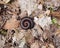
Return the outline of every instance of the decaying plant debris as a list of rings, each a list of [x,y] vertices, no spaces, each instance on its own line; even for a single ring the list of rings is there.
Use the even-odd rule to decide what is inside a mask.
[[[0,0],[0,48],[60,48],[60,0]]]

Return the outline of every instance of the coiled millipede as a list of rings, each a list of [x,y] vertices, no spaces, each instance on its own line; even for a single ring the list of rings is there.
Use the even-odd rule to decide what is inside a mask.
[[[21,20],[21,28],[25,30],[30,29],[32,29],[33,28],[35,23],[34,24],[33,18],[29,17],[23,17]]]

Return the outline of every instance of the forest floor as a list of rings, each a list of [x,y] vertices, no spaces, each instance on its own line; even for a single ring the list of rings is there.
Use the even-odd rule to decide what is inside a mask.
[[[60,48],[60,0],[0,0],[0,48]]]

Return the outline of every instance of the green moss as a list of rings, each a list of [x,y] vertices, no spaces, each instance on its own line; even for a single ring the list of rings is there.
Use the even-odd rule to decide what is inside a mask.
[[[7,34],[7,31],[3,29],[0,29],[0,34],[5,35]]]
[[[56,18],[53,18],[52,20],[52,24],[56,24],[57,22]]]

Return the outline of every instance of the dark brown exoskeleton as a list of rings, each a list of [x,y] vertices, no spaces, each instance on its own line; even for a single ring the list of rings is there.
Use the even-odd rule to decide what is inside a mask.
[[[34,20],[33,18],[29,17],[23,17],[21,20],[21,28],[25,30],[30,29],[32,29],[33,28],[35,23],[34,23],[33,19]]]

